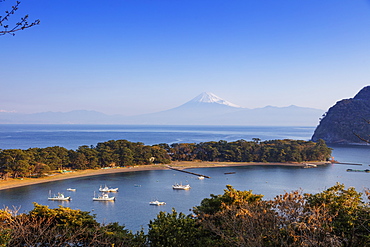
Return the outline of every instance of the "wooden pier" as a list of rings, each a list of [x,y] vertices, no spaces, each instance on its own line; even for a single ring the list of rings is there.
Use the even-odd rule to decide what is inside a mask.
[[[168,166],[168,168],[173,170],[186,173],[198,176],[201,176],[207,178],[212,178],[209,176],[204,175],[191,172],[184,170],[180,170],[182,169],[175,168]]]

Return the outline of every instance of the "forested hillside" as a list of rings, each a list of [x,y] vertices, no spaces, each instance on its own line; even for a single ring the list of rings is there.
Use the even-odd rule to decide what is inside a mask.
[[[360,91],[354,98],[341,100],[331,107],[321,120],[312,137],[312,141],[316,141],[323,138],[327,143],[346,144],[367,144],[361,138],[368,140],[370,140],[370,126],[369,122],[370,118],[370,86],[367,86],[360,90]]]

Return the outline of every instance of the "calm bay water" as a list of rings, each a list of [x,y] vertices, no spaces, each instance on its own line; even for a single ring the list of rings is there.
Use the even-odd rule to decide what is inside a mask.
[[[54,208],[60,205],[89,212],[96,214],[98,222],[118,222],[135,231],[142,227],[147,228],[150,219],[154,219],[160,211],[170,212],[172,208],[188,214],[193,207],[199,205],[202,199],[212,194],[222,194],[227,183],[240,190],[251,190],[255,193],[262,194],[268,199],[285,192],[300,189],[308,193],[317,193],[333,185],[337,182],[343,183],[347,186],[354,186],[358,191],[362,191],[364,187],[370,187],[370,173],[352,173],[346,172],[346,168],[363,169],[369,169],[370,151],[369,146],[332,146],[335,159],[343,162],[364,164],[360,166],[342,165],[338,164],[309,169],[293,167],[268,166],[196,168],[191,171],[210,176],[212,179],[198,180],[196,176],[170,170],[156,171],[146,171],[94,176],[47,183],[11,189],[0,191],[0,206],[20,207],[19,212],[26,212],[32,209],[34,202]],[[232,141],[243,139],[249,141],[253,138],[259,138],[265,140],[290,138],[294,139],[309,140],[314,130],[314,127],[253,127],[219,126],[168,126],[68,125],[0,125],[0,149],[14,148],[24,149],[32,147],[62,146],[72,150],[82,145],[95,145],[99,142],[111,140],[124,139],[135,142],[142,142],[148,145],[160,143],[216,141],[221,140]],[[91,199],[101,184],[119,188],[119,192],[113,193],[117,200],[113,202],[95,202]],[[61,192],[72,197],[72,202],[55,202],[46,200],[50,192],[54,193]],[[192,189],[188,191],[172,191],[172,184],[181,182],[190,184]],[[148,202],[155,199],[167,202],[164,206],[151,206]],[[76,192],[65,191],[68,187],[77,188]],[[224,174],[229,172],[236,172],[233,174]]]
[[[26,149],[32,147],[38,147],[61,146],[70,149],[76,149],[80,146],[85,145],[95,145],[99,142],[104,142],[110,140],[115,140],[124,139],[134,142],[141,142],[148,145],[163,143],[185,143],[226,140],[227,141],[233,141],[242,139],[250,141],[254,138],[260,138],[261,140],[282,139],[288,138],[306,140],[310,139],[315,127],[256,127],[234,126],[158,126],[136,125],[0,125],[0,149],[6,149],[15,148]]]

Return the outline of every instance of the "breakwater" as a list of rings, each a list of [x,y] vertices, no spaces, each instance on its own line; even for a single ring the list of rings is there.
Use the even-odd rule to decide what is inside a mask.
[[[196,173],[195,173],[180,169],[176,168],[175,168],[168,166],[169,169],[174,170],[181,172],[182,172],[198,176],[201,176],[206,178],[210,178],[212,177],[204,175]]]
[[[355,165],[362,166],[362,164],[354,163],[349,163],[339,162],[336,164],[340,164],[351,165]]]

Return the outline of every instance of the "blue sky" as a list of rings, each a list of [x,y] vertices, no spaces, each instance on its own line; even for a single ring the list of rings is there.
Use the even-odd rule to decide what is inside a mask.
[[[370,84],[370,0],[231,0],[88,0],[23,0],[16,16],[12,17],[14,21],[24,14],[29,14],[30,20],[41,19],[41,25],[10,35],[0,36],[0,110],[28,113],[49,111],[94,110],[109,114],[132,115],[160,111],[179,106],[203,92],[211,92],[224,99],[241,106],[249,108],[296,105],[326,110],[341,99],[353,97],[362,87]],[[14,4],[15,0],[0,1],[0,14],[4,12],[8,4]]]

